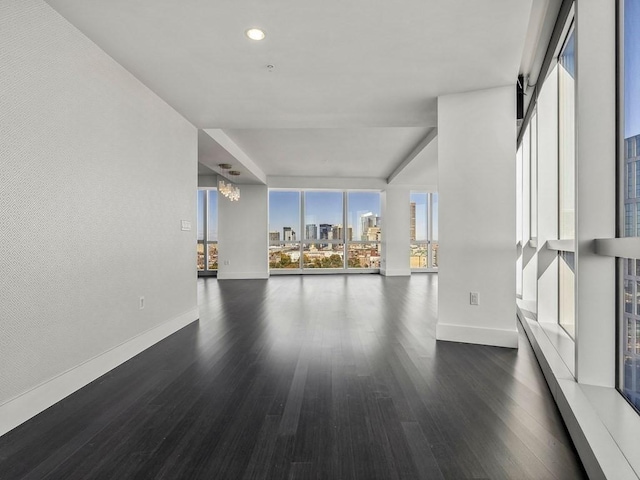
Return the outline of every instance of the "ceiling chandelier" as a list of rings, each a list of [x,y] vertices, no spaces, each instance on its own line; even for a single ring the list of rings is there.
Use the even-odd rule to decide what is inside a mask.
[[[219,179],[218,184],[218,191],[227,198],[231,201],[238,201],[240,198],[240,188],[229,180]],[[218,165],[224,175],[225,171],[227,175],[240,176],[240,171],[231,170],[232,166],[231,164],[222,163]]]

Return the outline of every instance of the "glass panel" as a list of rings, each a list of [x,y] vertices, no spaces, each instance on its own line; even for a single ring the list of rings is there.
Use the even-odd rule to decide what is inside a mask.
[[[624,280],[624,309],[625,313],[632,314],[633,312],[633,284],[631,280]]]
[[[364,241],[380,241],[381,232],[380,201],[380,192],[348,192],[348,204],[347,221],[348,228],[346,233],[349,240]],[[337,237],[334,233],[333,239],[343,239],[341,230]]]
[[[305,215],[304,219],[305,229],[305,234],[310,233],[317,232],[317,237],[311,238],[307,240],[320,240],[325,239],[330,240],[334,239],[339,240],[344,240],[343,215],[343,192],[312,191],[314,192],[305,192]],[[312,245],[322,250],[331,246],[329,242],[319,242]],[[306,259],[303,263],[306,265]]]
[[[531,134],[530,147],[531,151],[530,158],[530,238],[537,238],[537,192],[538,188],[537,183],[537,113],[534,109],[530,124]]]
[[[344,246],[341,244],[327,244],[323,246],[316,244],[304,244],[303,249],[303,268],[309,269],[312,268],[321,268],[340,269],[344,268]]]
[[[431,196],[432,206],[431,246],[431,268],[438,268],[438,220],[439,216],[438,211],[438,194],[434,192]]]
[[[559,257],[559,323],[567,332],[574,339],[575,331],[575,301],[574,297],[575,285],[574,260],[574,252],[560,252]]]
[[[207,266],[208,270],[218,270],[218,247],[217,243],[209,243],[208,246],[208,262]]]
[[[197,193],[197,240],[202,241],[204,240],[205,209],[206,195],[206,190],[198,190]]]
[[[559,125],[560,129],[559,136],[560,147],[559,164],[559,229],[560,239],[574,239],[575,195],[575,50],[574,31],[572,27],[559,57]]]
[[[300,268],[300,249],[299,244],[295,243],[293,244],[285,244],[269,247],[269,267],[272,269],[296,269]]]
[[[269,191],[269,239],[270,243],[285,242],[291,242],[299,239],[300,223],[300,192],[296,191]]]
[[[412,243],[410,246],[410,268],[428,268],[429,248],[428,243]]]
[[[208,197],[208,214],[207,227],[208,233],[207,242],[218,242],[218,194],[217,190],[213,189],[207,191]]]
[[[200,271],[204,271],[205,267],[204,243],[198,243],[197,246],[197,270]]]
[[[351,243],[348,247],[348,268],[380,268],[380,243]]]
[[[412,192],[410,195],[410,241],[428,241],[428,193],[416,193]]]

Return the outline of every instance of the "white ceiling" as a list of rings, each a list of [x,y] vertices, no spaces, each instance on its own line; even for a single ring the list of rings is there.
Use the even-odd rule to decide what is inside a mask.
[[[522,58],[532,0],[405,0],[401,2],[361,0],[325,0],[316,2],[284,0],[191,0],[187,3],[174,0],[48,0],[49,4],[198,128],[222,129],[266,175],[380,176],[386,178],[437,121],[437,95],[514,84]],[[264,42],[252,42],[244,36],[245,29],[257,25],[268,34]]]

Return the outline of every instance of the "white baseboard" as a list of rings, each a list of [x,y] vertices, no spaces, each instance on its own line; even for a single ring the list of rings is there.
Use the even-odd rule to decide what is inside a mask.
[[[0,436],[8,432],[123,363],[199,318],[199,308],[195,308],[142,333],[115,347],[110,349],[8,401],[0,406]]]
[[[380,274],[384,276],[409,276],[411,275],[411,271],[408,267],[407,269],[382,269],[380,270]]]
[[[436,340],[476,344],[512,348],[518,348],[518,332],[514,324],[514,330],[509,330],[485,328],[438,323],[436,327]]]
[[[217,280],[238,279],[269,279],[269,272],[260,271],[258,272],[221,272],[219,269],[217,276]]]

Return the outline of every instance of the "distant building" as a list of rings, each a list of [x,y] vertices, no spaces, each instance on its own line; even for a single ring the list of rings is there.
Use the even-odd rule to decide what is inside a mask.
[[[371,212],[363,214],[360,218],[361,227],[360,236],[360,240],[367,241],[372,241],[369,234],[370,229],[377,229],[379,238],[380,226],[380,217],[375,215]]]
[[[285,242],[296,241],[296,235],[295,231],[293,231],[291,227],[283,227],[283,239]]]
[[[342,225],[334,225],[332,229],[332,238],[335,239],[343,239],[343,230],[344,230]]]
[[[269,241],[272,242],[276,242],[280,241],[280,235],[278,231],[273,231],[269,232]]]
[[[329,239],[329,234],[332,230],[333,225],[329,224],[320,224],[319,233],[319,238],[322,239]]]
[[[381,239],[381,229],[378,227],[369,227],[366,233],[367,234],[363,236],[363,240],[364,239],[371,242],[379,242]]]
[[[318,237],[318,232],[317,225],[315,224],[307,224],[305,228],[306,239],[317,239]]]
[[[333,236],[332,231],[332,227],[334,227],[330,224],[320,224],[319,227],[319,238],[322,239],[331,239]],[[328,246],[328,243],[324,243],[320,244],[321,248],[324,248]]]

